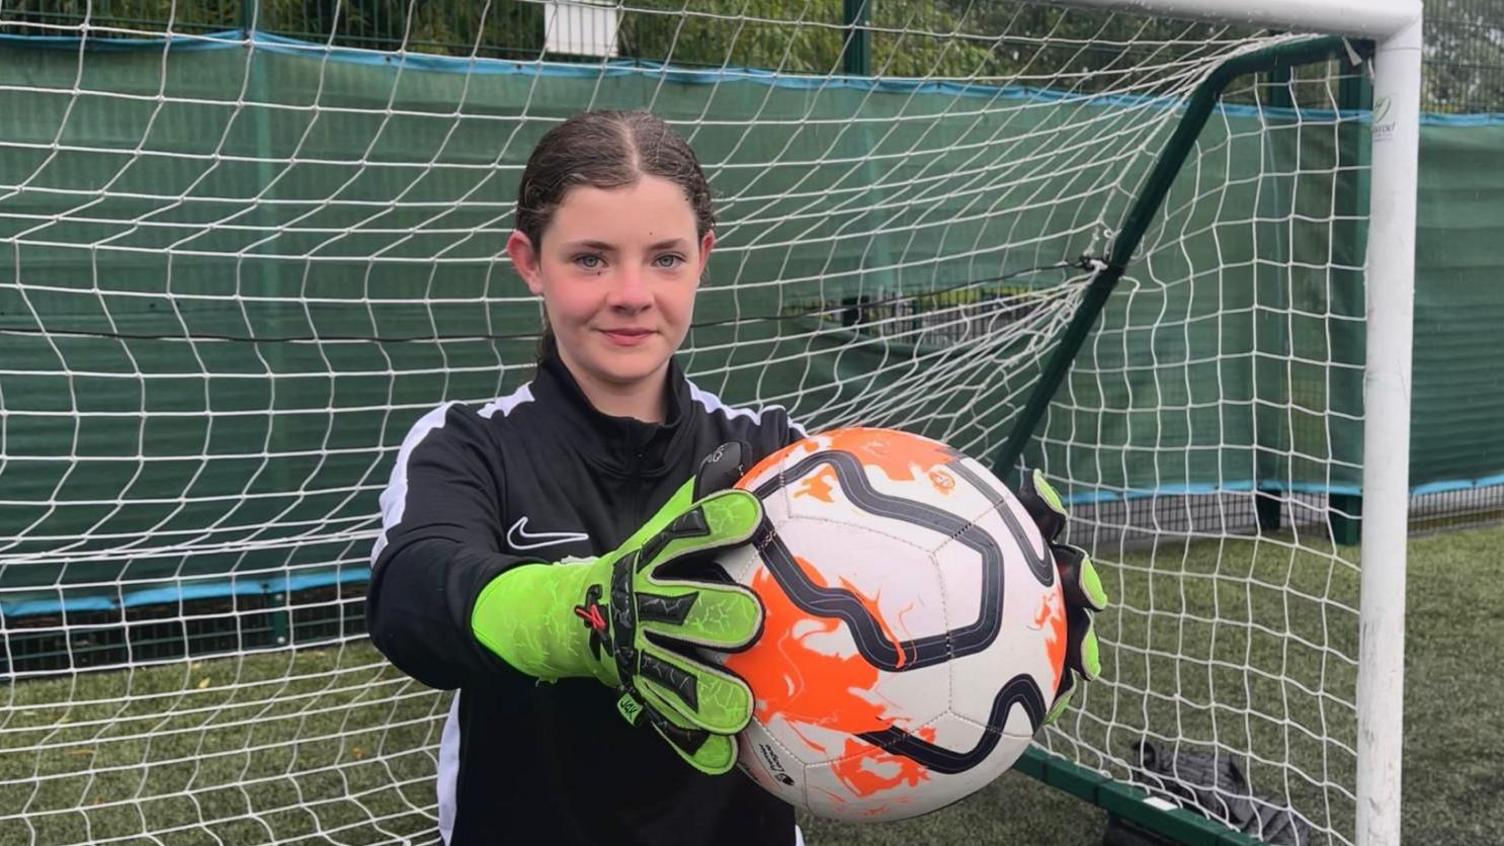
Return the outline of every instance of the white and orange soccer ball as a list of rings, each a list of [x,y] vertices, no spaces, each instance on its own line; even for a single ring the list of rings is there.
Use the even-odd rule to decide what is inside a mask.
[[[740,768],[781,799],[821,816],[849,820],[893,820],[926,813],[959,800],[991,782],[1015,762],[1040,726],[1058,684],[1065,652],[1065,611],[1053,561],[1025,508],[983,465],[937,442],[895,430],[849,428],[818,434],[769,456],[737,483],[762,499],[767,520],[753,543],[722,555],[718,561],[733,579],[756,590],[766,609],[764,633],[751,649],[721,659],[750,684],[756,701],[753,721],[740,737]]]

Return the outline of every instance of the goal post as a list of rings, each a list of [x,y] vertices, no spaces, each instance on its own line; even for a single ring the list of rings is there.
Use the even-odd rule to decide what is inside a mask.
[[[1243,54],[1221,64],[1188,98],[1186,110],[1114,238],[1109,258],[1094,272],[1086,293],[1044,368],[996,461],[1000,473],[1015,471],[1026,445],[1133,254],[1223,89],[1232,78],[1338,57],[1353,48],[1341,36],[1374,38],[1371,191],[1367,290],[1362,517],[1361,641],[1358,665],[1357,844],[1400,843],[1406,547],[1409,503],[1410,386],[1413,322],[1422,17],[1419,0],[1388,2],[1268,2],[1251,9],[1247,3],[1167,0],[1151,4],[1156,11],[1183,17],[1230,20],[1338,34]],[[1085,797],[1097,799],[1097,779],[1056,763]],[[1139,2],[1072,0],[1072,5],[1144,9]],[[1052,765],[1036,752],[1029,765],[1042,778]],[[1197,831],[1201,826],[1183,817],[1168,825]]]
[[[540,135],[581,108],[651,108],[692,140],[717,195],[718,240],[680,363],[701,388],[736,404],[782,403],[807,426],[886,425],[926,434],[1007,470],[1040,467],[1070,504],[1072,540],[1091,548],[1116,605],[1098,618],[1106,669],[1019,768],[1183,842],[1246,842],[1227,808],[1246,799],[1298,814],[1322,846],[1391,846],[1399,841],[1405,550],[1421,12],[1418,0],[1110,0],[1073,2],[638,0],[566,10],[556,2],[178,3],[111,15],[112,3],[0,11],[0,293],[0,843],[436,843],[435,763],[450,699],[394,671],[364,637],[363,599],[382,488],[411,424],[441,402],[489,403],[531,377],[540,312],[505,262],[518,174]],[[1141,740],[1240,762],[1253,797],[1144,767],[1129,750]],[[1328,511],[1362,502],[1357,548],[1328,529]],[[1229,806],[1202,819],[1169,801],[1200,787]],[[1336,92],[1370,72],[1374,107],[1360,110]]]
[[[1361,607],[1362,633],[1359,658],[1358,723],[1359,756],[1357,838],[1359,844],[1396,844],[1400,842],[1405,607],[1412,364],[1422,22],[1418,8],[1414,16],[1379,40],[1375,60],[1370,249],[1367,260],[1368,290],[1365,398],[1365,421]]]

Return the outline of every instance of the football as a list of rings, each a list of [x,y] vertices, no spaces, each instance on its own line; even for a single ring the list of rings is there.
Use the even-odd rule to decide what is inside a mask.
[[[848,820],[893,820],[926,813],[961,799],[989,783],[1013,764],[1039,728],[1058,684],[1065,652],[1065,611],[1054,564],[1036,526],[1013,494],[983,464],[933,440],[890,429],[846,428],[811,436],[764,459],[737,483],[763,500],[766,519],[752,542],[717,558],[730,577],[756,591],[766,608],[765,629],[753,648],[718,658],[748,682],[756,699],[753,720],[740,736],[739,767],[755,781],[784,800],[820,816]]]

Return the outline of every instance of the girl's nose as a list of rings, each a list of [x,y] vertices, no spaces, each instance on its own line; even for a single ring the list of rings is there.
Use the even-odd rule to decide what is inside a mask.
[[[641,268],[628,264],[622,266],[617,274],[608,299],[608,304],[612,307],[639,311],[651,305],[652,299],[651,292]]]

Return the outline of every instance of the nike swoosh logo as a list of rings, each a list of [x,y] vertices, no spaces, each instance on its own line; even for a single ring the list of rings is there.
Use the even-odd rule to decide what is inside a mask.
[[[529,518],[523,515],[507,531],[506,538],[508,545],[515,550],[528,550],[569,543],[589,540],[589,534],[576,532],[527,532],[526,527]]]

